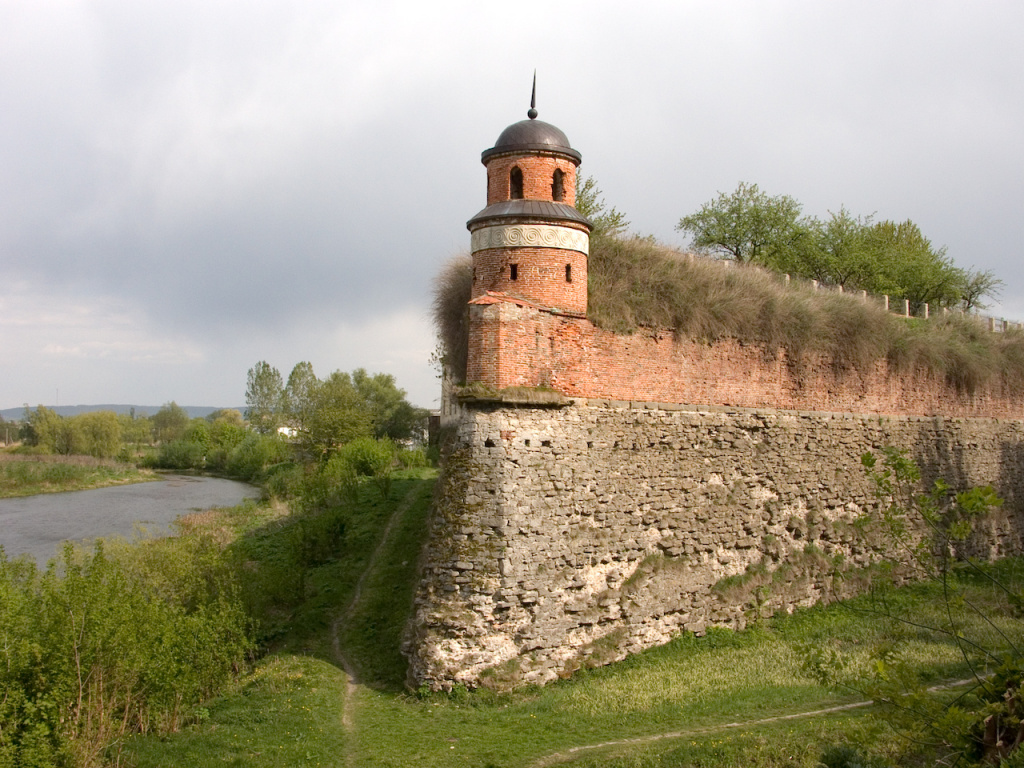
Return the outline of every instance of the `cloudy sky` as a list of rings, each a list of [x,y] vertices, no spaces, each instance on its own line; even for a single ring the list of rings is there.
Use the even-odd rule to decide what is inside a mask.
[[[626,213],[637,232],[683,246],[676,222],[742,180],[801,201],[807,214],[823,215],[844,205],[855,213],[915,222],[961,266],[994,270],[1006,283],[996,314],[1024,320],[1024,3],[920,1],[794,2],[464,2],[248,0],[0,0],[0,409],[29,404],[131,403],[236,406],[244,402],[246,370],[263,358],[287,375],[296,362],[309,359],[318,375],[359,367],[392,373],[417,405],[434,406],[438,387],[428,359],[435,343],[428,315],[431,279],[445,259],[469,247],[465,222],[484,205],[485,173],[479,159],[506,125],[525,118],[533,69],[537,68],[539,116],[564,130],[610,203]]]

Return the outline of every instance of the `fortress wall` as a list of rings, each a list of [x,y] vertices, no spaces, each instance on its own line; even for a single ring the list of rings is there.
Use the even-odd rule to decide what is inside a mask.
[[[993,483],[1007,504],[983,524],[975,546],[985,555],[1020,551],[1024,510],[1024,422],[987,419],[895,417],[761,409],[714,408],[580,400],[564,409],[469,407],[459,419],[438,488],[406,650],[414,683],[446,688],[454,683],[508,685],[523,681],[545,682],[585,664],[602,664],[664,642],[680,631],[701,631],[710,624],[741,627],[756,613],[790,609],[857,590],[869,564],[892,556],[874,527],[855,524],[870,502],[869,485],[858,458],[865,451],[891,445],[909,448],[928,478],[942,477],[959,487]],[[837,566],[848,575],[838,582],[831,577]],[[742,347],[730,352],[746,361]]]
[[[471,306],[469,381],[481,381],[497,388],[549,386],[573,397],[720,405],[752,408],[769,407],[786,409],[867,413],[1024,418],[1024,400],[989,387],[968,395],[959,393],[934,376],[890,374],[883,360],[867,372],[836,371],[825,360],[809,359],[796,363],[786,359],[784,352],[724,339],[711,344],[674,339],[670,330],[643,330],[627,336],[600,329],[587,320],[504,301],[484,306]]]

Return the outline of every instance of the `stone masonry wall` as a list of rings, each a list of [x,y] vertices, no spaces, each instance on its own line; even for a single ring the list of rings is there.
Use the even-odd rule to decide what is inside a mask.
[[[976,544],[984,555],[1020,551],[1024,513],[1024,423],[1009,420],[863,415],[578,400],[564,409],[468,407],[458,421],[438,489],[406,651],[414,683],[446,688],[456,683],[508,686],[524,681],[545,682],[584,665],[602,664],[664,642],[680,631],[701,631],[710,624],[739,627],[760,611],[785,610],[855,591],[871,563],[889,557],[881,538],[857,521],[870,503],[869,486],[859,460],[861,453],[888,445],[907,447],[929,478],[942,476],[955,486],[993,484],[1007,503],[984,524]],[[831,578],[837,566],[848,574],[841,582]]]

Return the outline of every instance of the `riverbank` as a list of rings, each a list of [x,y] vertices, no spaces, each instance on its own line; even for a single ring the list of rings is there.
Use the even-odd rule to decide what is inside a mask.
[[[120,538],[159,537],[174,532],[174,520],[198,510],[235,506],[262,495],[259,488],[233,480],[195,475],[157,474],[157,482],[143,482],[59,493],[46,493],[0,500],[0,544],[8,556],[30,555],[41,568],[54,556],[59,556],[63,541],[86,542],[101,538]]]
[[[83,490],[159,480],[160,476],[151,470],[138,468],[133,465],[83,456],[30,456],[0,453],[0,498],[13,498],[40,494]]]

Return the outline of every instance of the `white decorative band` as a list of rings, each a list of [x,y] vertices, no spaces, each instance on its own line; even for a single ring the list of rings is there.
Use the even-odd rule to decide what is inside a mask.
[[[584,254],[589,254],[589,235],[585,232],[567,227],[548,225],[506,225],[485,227],[472,232],[471,239],[472,252],[493,248],[512,247],[547,247],[578,251]]]

